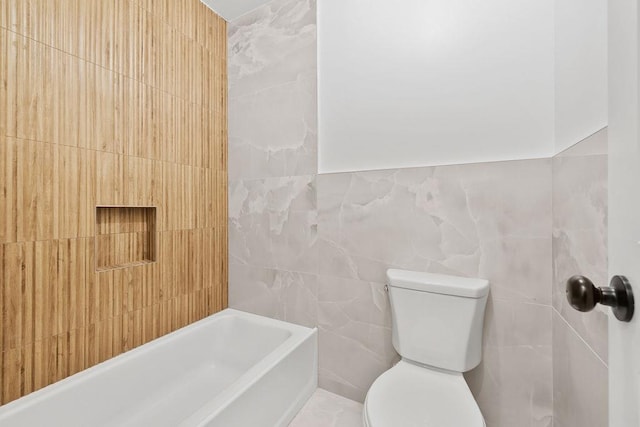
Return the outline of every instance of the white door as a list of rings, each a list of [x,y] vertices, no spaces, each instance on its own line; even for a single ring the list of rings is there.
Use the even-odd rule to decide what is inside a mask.
[[[639,51],[640,45],[638,0],[609,0],[609,160],[609,275],[623,275],[628,278],[635,293],[636,303],[640,303],[640,154],[639,125],[640,121],[639,98]],[[610,427],[640,427],[640,310],[637,306],[634,318],[628,323],[617,321],[612,315],[609,322],[609,411]]]

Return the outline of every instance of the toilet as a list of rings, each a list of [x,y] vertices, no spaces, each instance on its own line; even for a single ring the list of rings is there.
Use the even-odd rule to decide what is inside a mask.
[[[392,339],[394,347],[402,358],[398,363],[375,380],[366,396],[363,413],[364,426],[371,427],[484,427],[485,423],[479,408],[462,374],[478,365],[481,361],[482,333],[485,307],[490,283],[486,280],[390,269],[387,274],[392,316]]]

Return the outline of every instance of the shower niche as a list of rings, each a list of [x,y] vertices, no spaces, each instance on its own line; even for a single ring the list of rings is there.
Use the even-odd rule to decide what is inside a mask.
[[[96,206],[96,271],[103,271],[152,263],[156,261],[156,207],[124,206]]]

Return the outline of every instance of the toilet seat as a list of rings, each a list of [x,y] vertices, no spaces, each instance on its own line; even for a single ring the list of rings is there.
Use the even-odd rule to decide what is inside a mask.
[[[444,371],[418,365],[402,360],[375,380],[367,395],[364,406],[363,415],[365,427],[485,427],[482,415],[461,373]]]

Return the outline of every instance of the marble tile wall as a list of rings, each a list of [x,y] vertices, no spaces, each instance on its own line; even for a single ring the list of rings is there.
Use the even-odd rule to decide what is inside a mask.
[[[275,0],[229,24],[229,240],[230,265],[229,306],[320,329],[320,387],[361,402],[372,382],[399,358],[391,345],[391,319],[388,299],[384,287],[386,269],[392,267],[488,278],[493,285],[487,309],[483,363],[466,376],[490,427],[552,425],[551,159],[323,175],[317,175],[317,150],[315,0]]]
[[[228,25],[229,124],[230,131],[229,136],[229,177],[231,181],[315,174],[317,170],[316,21],[316,0],[274,0],[247,14]]]
[[[316,63],[316,6],[314,0],[274,0],[228,24],[229,116],[229,170],[230,280],[237,285],[230,287],[229,301],[233,307],[309,326],[317,325],[317,251],[315,244],[317,232],[316,183],[317,162]]]
[[[565,299],[565,282],[573,274],[587,275],[598,287],[608,284],[607,271],[607,133],[604,129],[553,158],[553,286],[552,299],[554,311],[553,320],[554,408],[554,426],[559,427],[575,427],[587,425],[606,426],[608,421],[608,373],[607,362],[608,340],[608,310],[600,306],[588,313],[581,313],[572,309]]]
[[[317,273],[317,209],[316,186],[317,160],[316,31],[316,0],[274,0],[228,24],[229,117],[229,259],[229,278],[236,286],[230,286],[229,302],[232,307],[309,326],[317,325],[318,278]]]
[[[391,267],[484,278],[491,280],[492,290],[487,309],[483,361],[480,367],[466,375],[489,426],[534,425],[551,426],[551,239],[550,160],[534,160],[323,175],[318,177],[318,229],[320,296],[327,290],[334,294],[329,305],[321,297],[318,308],[320,333],[321,386],[357,400],[363,397],[372,380],[397,358],[390,346],[390,318],[386,296],[382,290],[385,269]]]

